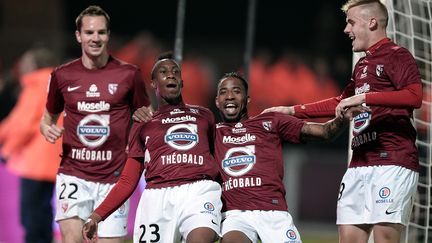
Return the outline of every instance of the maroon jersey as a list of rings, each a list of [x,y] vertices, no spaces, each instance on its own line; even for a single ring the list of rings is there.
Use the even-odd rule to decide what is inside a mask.
[[[413,108],[397,108],[381,106],[371,106],[372,113],[366,112],[358,115],[354,118],[353,137],[351,145],[353,152],[350,167],[385,165],[395,165],[402,166],[415,171],[419,171],[419,166],[417,149],[415,144],[416,132],[412,124]],[[408,84],[421,83],[421,78],[415,61],[409,51],[395,44],[388,39],[384,39],[368,50],[365,57],[361,58],[355,66],[350,84],[348,85],[343,94],[343,98],[358,94],[370,92],[377,92],[394,91],[399,90]]]
[[[222,183],[222,197],[224,205],[223,211],[230,210],[278,210],[287,211],[287,204],[285,198],[285,189],[283,184],[284,164],[282,154],[282,142],[300,143],[300,135],[304,122],[294,117],[278,113],[264,113],[253,118],[237,123],[220,123],[216,125],[215,150],[215,158],[221,169]]]
[[[135,66],[121,62],[110,57],[106,66],[100,69],[90,70],[83,66],[80,58],[57,68],[52,74],[46,108],[51,114],[58,114],[64,110],[64,115],[63,153],[59,172],[87,180],[108,183],[115,183],[120,174],[127,157],[125,150],[127,145],[128,132],[130,127],[132,109],[150,105],[146,92],[145,86],[139,71]]]
[[[218,173],[218,170],[211,152],[213,146],[214,128],[214,116],[208,109],[198,106],[181,104],[176,106],[166,105],[160,108],[154,115],[152,120],[146,123],[134,123],[131,131],[129,145],[129,157],[142,159],[144,161],[146,188],[155,188],[170,187],[205,179],[215,180]]]

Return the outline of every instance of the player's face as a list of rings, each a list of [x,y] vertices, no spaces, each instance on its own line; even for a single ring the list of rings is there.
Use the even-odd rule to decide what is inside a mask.
[[[355,52],[359,52],[367,50],[370,46],[369,45],[369,39],[368,35],[369,31],[369,20],[361,13],[361,9],[357,6],[349,9],[346,14],[346,21],[347,23],[344,31],[349,37],[352,41],[352,50]]]
[[[104,16],[84,16],[82,19],[82,23],[81,30],[75,32],[76,38],[81,45],[83,55],[84,55],[90,58],[96,58],[107,54],[107,46],[109,39],[109,32],[107,28],[106,20]]]
[[[223,117],[223,120],[227,122],[238,122],[243,118],[247,118],[247,105],[250,100],[246,93],[245,88],[242,83],[242,81],[234,77],[227,77],[220,82],[218,86],[218,92],[216,98],[216,105]]]
[[[181,76],[181,71],[177,63],[170,59],[166,59],[158,62],[157,65],[154,70],[154,77],[152,80],[152,86],[155,90],[158,97],[162,98],[167,101],[174,100],[178,99],[181,94],[182,83]]]

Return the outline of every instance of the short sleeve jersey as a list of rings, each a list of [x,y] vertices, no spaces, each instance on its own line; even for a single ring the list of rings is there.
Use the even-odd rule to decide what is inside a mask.
[[[100,69],[90,70],[83,66],[81,59],[74,60],[55,69],[52,73],[46,107],[51,114],[58,114],[64,110],[63,154],[59,172],[78,177],[87,180],[105,183],[112,183],[116,182],[124,166],[127,157],[126,150],[128,136],[131,120],[131,113],[133,109],[149,105],[149,101],[139,69],[134,66],[110,57],[106,66]]]
[[[283,183],[284,169],[284,165],[282,153],[282,142],[296,143],[300,143],[300,135],[304,122],[294,117],[279,113],[263,113],[253,118],[237,123],[220,123],[216,124],[215,148],[215,158],[221,172],[222,182],[222,197],[224,205],[223,211],[232,210],[276,210],[287,211],[287,204],[285,198],[285,189]]]
[[[419,171],[418,155],[415,143],[416,136],[416,132],[412,124],[413,109],[409,108],[397,108],[382,106],[371,106],[372,113],[364,113],[360,114],[353,119],[354,124],[353,129],[353,137],[351,145],[353,152],[350,167],[385,165],[395,165],[402,166],[415,171]],[[360,59],[355,66],[352,77],[351,82],[347,87],[344,98],[352,95],[370,92],[377,92],[394,91],[399,90],[408,84],[421,83],[421,78],[415,60],[408,50],[397,45],[388,39],[384,39],[368,50],[365,56]]]
[[[214,132],[214,116],[208,109],[198,106],[194,106],[182,104],[176,106],[166,105],[160,108],[153,116],[151,121],[144,123],[134,123],[131,130],[128,156],[144,162],[144,172],[146,183],[146,188],[156,188],[171,187],[206,179],[211,180],[215,180],[218,174],[218,170],[213,157],[212,152]]]

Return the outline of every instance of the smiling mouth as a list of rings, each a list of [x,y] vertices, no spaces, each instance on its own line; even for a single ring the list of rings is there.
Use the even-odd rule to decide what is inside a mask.
[[[228,113],[232,113],[236,112],[236,111],[238,107],[237,105],[230,103],[229,104],[225,104],[224,108]]]

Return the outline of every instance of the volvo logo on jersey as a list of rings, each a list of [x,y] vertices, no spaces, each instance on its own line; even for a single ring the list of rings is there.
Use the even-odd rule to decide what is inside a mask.
[[[164,141],[171,147],[177,150],[185,151],[190,149],[197,145],[199,140],[197,131],[197,124],[177,124],[172,126],[167,130],[167,131],[164,137]]]
[[[222,161],[222,168],[228,175],[237,177],[245,174],[251,170],[256,162],[255,149],[255,145],[248,145],[250,146],[239,147],[235,147],[230,149],[226,152],[225,157]]]
[[[83,144],[90,147],[97,147],[103,144],[107,139],[110,133],[109,120],[109,115],[102,115],[92,114],[83,118],[79,123],[77,127],[77,133],[78,137]]]
[[[354,117],[353,121],[354,123],[353,130],[353,134],[356,135],[360,133],[368,127],[370,123],[371,117],[372,116],[371,113],[367,112],[363,112]]]

